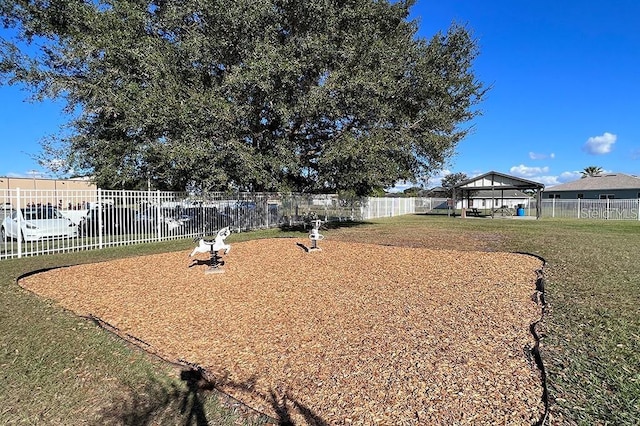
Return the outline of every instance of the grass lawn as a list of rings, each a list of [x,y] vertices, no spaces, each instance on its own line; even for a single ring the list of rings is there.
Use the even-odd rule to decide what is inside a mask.
[[[415,215],[372,221],[367,224],[322,231],[327,238],[385,244],[399,244],[443,249],[524,251],[537,254],[547,259],[546,284],[548,310],[544,323],[543,357],[547,370],[551,404],[551,424],[636,424],[640,414],[640,266],[637,257],[640,247],[640,222],[550,220],[529,221],[490,219],[468,219]],[[175,369],[153,360],[93,325],[17,287],[14,282],[19,275],[33,270],[67,264],[108,260],[113,258],[193,248],[192,241],[186,240],[85,252],[1,261],[0,269],[0,423],[139,424],[152,420],[156,424],[201,424],[205,418],[211,425],[235,424],[240,416],[247,423],[261,424],[261,419],[246,417],[232,406],[220,404],[214,393],[198,390]],[[273,230],[231,236],[228,242],[265,236],[292,235]]]

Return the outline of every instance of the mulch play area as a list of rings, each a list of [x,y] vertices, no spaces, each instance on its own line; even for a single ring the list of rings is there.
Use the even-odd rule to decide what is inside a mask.
[[[185,251],[56,269],[23,278],[20,285],[46,298],[50,298],[80,315],[93,315],[144,342],[168,360],[182,360],[204,367],[220,389],[253,408],[281,420],[289,416],[297,424],[535,424],[543,411],[541,377],[527,351],[534,343],[528,327],[541,316],[541,307],[532,301],[540,259],[527,255],[387,246],[326,240],[320,244],[322,251],[307,253],[295,243],[309,241],[283,238],[233,243],[222,274],[205,274],[207,254],[199,255],[200,263],[190,259]]]

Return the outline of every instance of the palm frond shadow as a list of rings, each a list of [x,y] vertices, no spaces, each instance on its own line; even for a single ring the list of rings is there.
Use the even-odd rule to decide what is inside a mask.
[[[152,377],[142,386],[135,389],[131,388],[126,394],[113,401],[112,405],[102,411],[95,425],[121,425],[132,426],[136,425],[171,424],[202,426],[213,424],[218,420],[207,413],[205,401],[210,396],[218,398],[223,395],[237,403],[227,405],[244,406],[239,410],[243,417],[252,419],[251,424],[275,423],[281,426],[294,426],[293,413],[299,413],[305,420],[305,424],[312,426],[329,426],[326,422],[310,408],[293,398],[286,392],[273,390],[263,393],[255,389],[256,378],[251,378],[244,382],[234,382],[226,375],[212,379],[202,368],[195,367],[181,371],[180,377],[185,387],[176,382],[164,383]],[[272,418],[243,404],[219,389],[233,389],[256,396],[270,405],[277,418]],[[214,417],[220,415],[214,413]]]
[[[275,420],[279,426],[294,426],[293,413],[298,412],[304,419],[306,425],[313,426],[328,426],[328,423],[324,420],[310,408],[291,396],[286,391],[281,391],[272,389],[266,394],[255,389],[254,385],[257,381],[257,377],[253,377],[243,382],[237,382],[230,380],[226,374],[225,376],[215,380],[215,388],[234,389],[253,394],[270,405],[273,411],[277,416]]]

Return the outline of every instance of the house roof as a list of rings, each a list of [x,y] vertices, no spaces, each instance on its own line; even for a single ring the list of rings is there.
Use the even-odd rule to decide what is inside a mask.
[[[492,171],[466,180],[455,185],[454,189],[471,190],[482,190],[480,189],[493,190],[522,189],[543,189],[545,185],[540,183],[505,174],[498,172]]]
[[[439,195],[446,194],[447,190],[447,189],[441,186],[440,186],[435,187],[430,189],[424,190],[424,195],[429,196]]]
[[[612,173],[610,174],[603,174],[598,176],[586,177],[568,183],[557,185],[547,189],[547,192],[578,191],[599,190],[633,189],[640,189],[640,178],[630,175],[619,173]]]

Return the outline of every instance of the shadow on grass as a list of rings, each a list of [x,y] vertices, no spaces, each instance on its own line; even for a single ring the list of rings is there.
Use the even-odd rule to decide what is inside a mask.
[[[188,425],[205,426],[209,424],[203,403],[203,393],[212,390],[201,385],[201,376],[197,370],[183,370],[180,377],[187,387],[181,386],[178,382],[165,383],[152,379],[137,389],[132,389],[120,398],[114,401],[112,405],[101,413],[101,417],[96,424],[117,425],[181,424]]]
[[[329,426],[326,422],[311,409],[287,394],[272,390],[265,394],[254,389],[255,379],[250,379],[245,382],[234,382],[227,377],[211,380],[203,369],[195,367],[181,372],[180,377],[185,387],[176,382],[166,383],[153,379],[138,388],[130,390],[101,413],[96,425],[145,425],[166,424],[204,426],[211,424],[237,424],[237,418],[243,418],[245,424],[277,424],[281,426],[294,426],[294,413],[301,415],[309,426]],[[272,418],[254,410],[235,399],[217,390],[218,388],[238,390],[244,394],[249,393],[270,405],[277,418]],[[208,399],[215,399],[217,403],[208,403]],[[236,407],[235,412],[226,406]],[[225,404],[219,402],[226,399]]]
[[[448,212],[445,210],[443,211],[434,211],[418,213],[414,214],[417,216],[428,216],[445,217],[449,216],[453,217],[461,215],[459,213],[457,214],[454,212]]]

